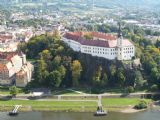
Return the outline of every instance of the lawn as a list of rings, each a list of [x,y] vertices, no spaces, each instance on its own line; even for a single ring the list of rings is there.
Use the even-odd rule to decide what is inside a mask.
[[[0,100],[0,111],[7,111],[13,109],[13,106],[16,105],[22,105],[22,108],[19,109],[22,111],[57,111],[64,111],[81,112],[95,112],[97,108],[97,102],[95,101],[45,101],[27,100],[8,100],[6,101]],[[102,102],[104,109],[106,109],[110,111],[118,111],[122,109],[123,108],[127,107],[129,105],[133,105],[133,106],[139,103],[140,99],[134,98],[104,98],[103,97]],[[146,100],[144,101],[150,102],[151,100],[144,99]]]
[[[103,106],[115,106],[119,107],[122,106],[135,105],[139,103],[142,99],[135,98],[103,98],[102,101]],[[144,100],[148,103],[151,102],[151,99],[143,99]]]
[[[8,87],[0,86],[0,94],[6,94],[4,95],[9,94],[9,88]]]
[[[29,100],[11,100],[3,101],[5,100],[0,100],[0,106],[5,105],[12,106],[18,104],[26,106],[57,106],[61,107],[65,106],[63,107],[72,106],[97,106],[97,102],[95,101],[45,101]],[[141,100],[143,99],[133,98],[103,98],[102,101],[103,106],[121,106],[136,105]],[[148,103],[152,101],[149,99],[144,99]]]
[[[75,106],[80,106],[78,107],[83,106],[97,106],[97,103],[93,101],[87,102],[89,101],[44,101],[28,100],[10,100],[6,101],[0,100],[0,106],[6,105],[7,106],[11,106],[19,104],[18,105],[26,106],[30,106],[34,107],[35,105],[35,107],[38,106],[43,107],[41,106],[46,106],[53,107],[51,106],[56,107],[65,107],[70,106],[74,107]]]
[[[22,108],[19,109],[22,111],[75,111],[79,112],[86,111],[95,111],[97,107],[97,103],[94,101],[86,102],[88,101],[42,101],[26,100],[10,100],[8,101],[0,101],[0,111],[7,111],[12,110],[14,105],[22,105]]]

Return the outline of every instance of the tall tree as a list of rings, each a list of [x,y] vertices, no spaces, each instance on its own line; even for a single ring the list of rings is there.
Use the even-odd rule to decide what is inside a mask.
[[[116,74],[116,66],[112,64],[111,63],[110,70],[110,76],[109,81],[110,85],[114,86],[116,83],[116,76],[115,78]]]
[[[59,68],[58,66],[58,70],[61,74],[62,79],[64,79],[64,78],[66,74],[66,69],[62,64]]]
[[[139,89],[139,88],[143,87],[143,86],[145,82],[142,75],[140,71],[136,71],[135,74],[135,87]]]
[[[102,71],[102,67],[100,65],[93,76],[93,83],[96,87],[96,85],[100,86],[101,82]]]
[[[51,87],[56,87],[57,89],[60,85],[62,81],[62,77],[60,72],[56,70],[54,71],[48,74],[50,75],[47,77],[47,81],[49,82]]]
[[[103,77],[101,81],[101,85],[104,86],[108,85],[108,77],[106,72],[105,74],[104,72]]]
[[[79,79],[81,75],[82,69],[81,63],[77,60],[76,60],[74,61],[73,61],[71,69],[72,69],[72,83],[74,87],[78,86],[79,84]]]
[[[119,68],[117,72],[117,79],[118,81],[117,82],[119,86],[123,86],[126,79],[125,77],[123,68]]]
[[[44,80],[46,76],[45,76],[47,71],[46,66],[47,68],[47,65],[41,56],[40,60],[37,60],[37,65],[35,71],[35,79],[40,83],[42,83]]]

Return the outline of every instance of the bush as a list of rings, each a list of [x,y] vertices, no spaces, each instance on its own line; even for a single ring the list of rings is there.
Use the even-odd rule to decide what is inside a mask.
[[[158,85],[155,85],[155,84],[151,86],[151,91],[153,92],[158,90]]]
[[[134,106],[136,107],[133,108],[138,109],[146,109],[147,107],[147,102],[143,100],[144,101],[140,101],[140,103]]]
[[[126,91],[128,92],[126,93],[130,93],[134,92],[134,88],[132,86],[128,86],[130,87],[127,87]]]
[[[91,91],[92,94],[98,94],[102,93],[101,89],[97,88],[92,88]]]
[[[10,94],[13,96],[11,97],[16,97],[16,96],[18,93],[18,88],[16,86],[12,86],[9,88]]]

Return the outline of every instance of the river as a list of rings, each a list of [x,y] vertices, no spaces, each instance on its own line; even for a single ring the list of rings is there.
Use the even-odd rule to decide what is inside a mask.
[[[8,116],[6,112],[1,112],[0,115],[0,120],[159,120],[160,116],[160,111],[158,110],[150,110],[146,111],[137,113],[127,114],[122,113],[110,112],[107,116],[103,117],[94,117],[92,113],[69,113],[61,112],[57,113],[53,112],[22,112],[17,116],[14,117]]]

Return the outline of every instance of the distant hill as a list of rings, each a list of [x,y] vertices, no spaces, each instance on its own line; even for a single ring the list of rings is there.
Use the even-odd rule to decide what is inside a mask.
[[[153,7],[154,9],[155,5],[157,8],[159,4],[160,6],[160,0],[95,0],[95,4],[98,5],[100,5],[108,7],[118,6],[129,7],[138,7],[136,6],[141,7]]]
[[[133,7],[137,8],[135,7],[149,8],[160,9],[160,0],[94,0],[95,5],[97,6],[110,8],[119,7],[128,8]],[[56,2],[56,1],[63,4],[64,3],[71,3],[75,4],[84,3],[90,5],[93,3],[93,0],[0,0],[0,4],[9,4],[13,3],[13,4],[17,3],[28,2],[34,2],[32,3],[39,2]]]

